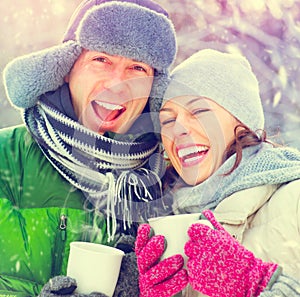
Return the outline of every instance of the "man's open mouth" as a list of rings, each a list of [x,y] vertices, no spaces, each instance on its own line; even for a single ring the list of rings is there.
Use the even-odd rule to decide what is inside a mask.
[[[93,108],[98,117],[103,121],[108,122],[112,121],[118,118],[126,109],[124,106],[119,105],[101,101],[95,100],[91,102],[93,103],[92,104]]]

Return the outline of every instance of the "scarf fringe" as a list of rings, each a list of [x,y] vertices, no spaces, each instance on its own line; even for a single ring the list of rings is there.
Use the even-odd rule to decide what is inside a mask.
[[[133,222],[142,219],[142,213],[139,212],[147,204],[157,198],[162,196],[162,187],[160,177],[163,168],[161,159],[156,158],[152,169],[140,168],[148,165],[149,158],[157,152],[159,146],[157,142],[128,142],[114,140],[92,132],[45,102],[41,102],[35,106],[24,111],[24,121],[46,157],[58,172],[71,184],[85,194],[95,207],[95,213],[106,212],[108,240],[113,241],[118,228],[118,220],[122,221],[124,229],[130,228]],[[155,193],[148,190],[152,185],[155,189]],[[112,146],[107,146],[108,142]]]
[[[109,242],[113,240],[117,230],[117,218],[122,221],[124,230],[131,227],[133,222],[138,219],[143,220],[142,216],[139,218],[133,218],[133,208],[139,204],[140,209],[146,205],[141,205],[141,203],[147,203],[147,204],[155,199],[148,189],[149,185],[152,185],[153,181],[150,177],[149,170],[141,169],[141,172],[148,178],[146,183],[135,173],[128,171],[122,172],[117,179],[110,173],[108,175],[110,179],[110,185],[107,194],[107,206],[106,210],[107,214],[107,222],[108,240]],[[161,181],[159,176],[155,174],[155,182],[161,186]],[[162,193],[160,193],[161,198]]]

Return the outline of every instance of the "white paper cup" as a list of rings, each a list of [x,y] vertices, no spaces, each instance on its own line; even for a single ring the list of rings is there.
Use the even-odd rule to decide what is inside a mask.
[[[176,254],[181,254],[183,257],[185,262],[184,267],[186,268],[187,257],[184,252],[184,245],[189,239],[187,232],[189,227],[194,223],[201,223],[212,227],[211,223],[206,220],[199,220],[201,213],[194,213],[190,214],[185,214],[173,215],[162,217],[152,218],[148,220],[149,225],[153,228],[155,235],[164,235],[167,242],[167,246],[165,251],[161,258],[161,260]],[[173,296],[180,297],[196,297],[205,296],[199,292],[194,290],[188,285],[183,291]]]
[[[124,252],[116,248],[100,244],[85,242],[71,242],[70,247],[70,251],[67,270],[67,275],[73,278],[77,281],[77,287],[76,292],[84,294],[89,294],[92,292],[98,292],[103,293],[110,297],[113,295],[119,275],[122,259],[124,255]]]
[[[150,226],[153,228],[155,235],[164,235],[167,242],[167,247],[162,257],[162,259],[166,258],[175,254],[180,254],[186,259],[184,252],[184,246],[188,239],[187,231],[190,225],[198,221],[200,217],[201,213],[194,213],[190,214],[185,214],[173,215],[162,217],[152,218],[148,220]]]

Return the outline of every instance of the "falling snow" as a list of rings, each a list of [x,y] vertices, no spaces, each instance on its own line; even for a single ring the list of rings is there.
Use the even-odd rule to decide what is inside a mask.
[[[299,120],[300,114],[300,0],[156,0],[168,10],[174,23],[178,38],[178,55],[175,65],[199,49],[208,47],[231,52],[239,52],[243,54],[249,59],[260,82],[261,91],[266,117],[266,128],[269,136],[278,135],[275,141],[300,148],[300,138],[298,137],[300,130]],[[59,43],[66,27],[71,14],[80,0],[69,1],[65,0],[36,0],[10,1],[6,0],[0,3],[0,10],[2,15],[0,19],[1,31],[1,51],[0,70],[2,71],[6,63],[12,58],[51,46]],[[12,108],[6,98],[2,83],[0,89],[0,128],[21,123],[19,112]]]
[[[16,272],[19,272],[20,268],[20,261],[17,261],[16,264],[16,268],[15,266]]]

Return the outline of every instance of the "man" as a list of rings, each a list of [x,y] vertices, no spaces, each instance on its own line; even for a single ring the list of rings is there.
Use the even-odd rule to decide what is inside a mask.
[[[0,294],[16,296],[37,296],[43,285],[53,276],[66,274],[69,246],[72,241],[87,241],[115,245],[122,232],[131,228],[133,223],[145,219],[152,210],[151,202],[160,196],[160,179],[163,173],[158,153],[158,144],[152,123],[159,108],[168,77],[168,70],[175,57],[176,45],[174,28],[165,10],[150,0],[101,0],[85,0],[73,14],[62,44],[16,59],[9,63],[4,71],[4,82],[8,98],[14,106],[22,109],[25,125],[1,130],[0,137],[0,246],[2,258],[0,265]]]

